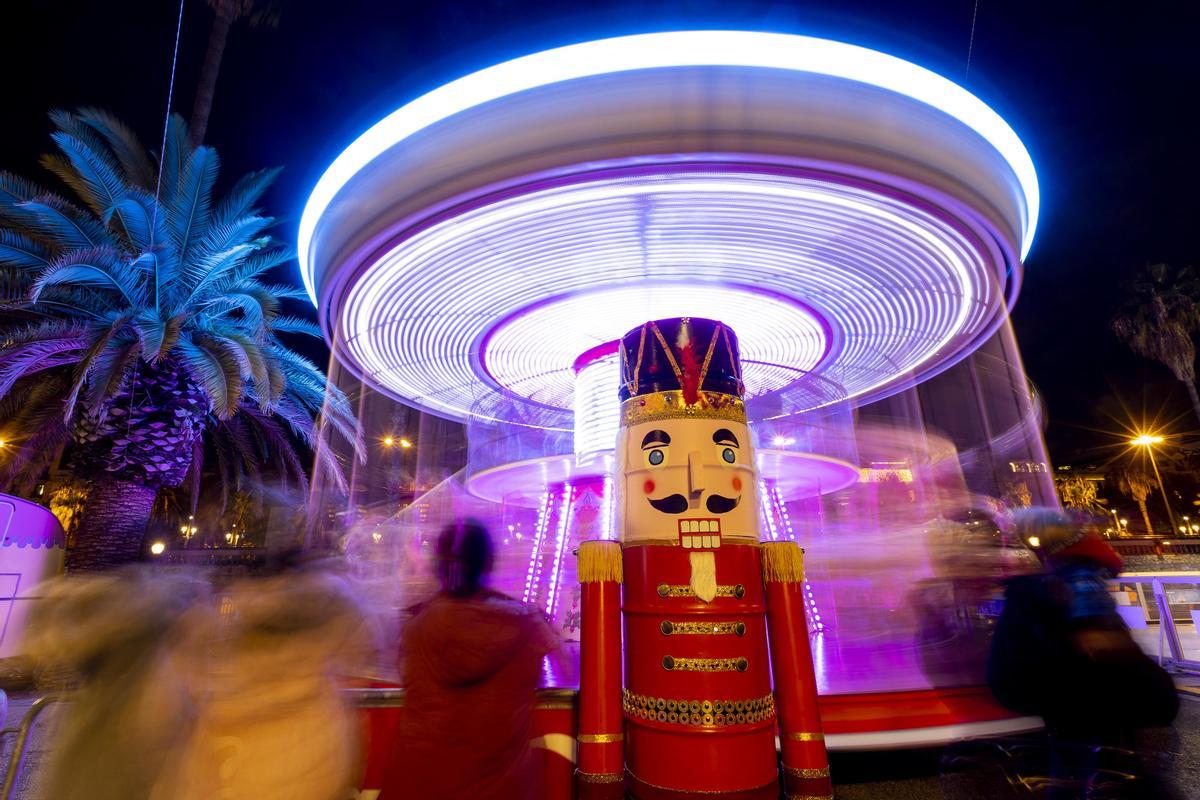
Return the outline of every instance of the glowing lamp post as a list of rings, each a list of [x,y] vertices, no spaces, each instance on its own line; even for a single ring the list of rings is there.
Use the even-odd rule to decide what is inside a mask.
[[[1165,490],[1154,455],[1154,445],[1162,444],[1165,438],[1160,435],[1142,433],[1130,440],[1131,445],[1137,447],[1143,447],[1149,456],[1157,483],[1167,512],[1171,530],[1174,531],[1177,527],[1168,497]],[[1147,534],[1153,534],[1149,530]]]

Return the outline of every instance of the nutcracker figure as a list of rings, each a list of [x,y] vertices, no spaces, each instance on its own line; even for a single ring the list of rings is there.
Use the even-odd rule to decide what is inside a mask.
[[[579,550],[582,611],[580,714],[578,765],[581,797],[600,796],[626,789],[636,798],[681,797],[776,798],[779,794],[778,732],[787,797],[832,798],[804,612],[802,550],[794,543],[758,541],[757,479],[744,404],[737,338],[723,323],[691,317],[647,322],[621,340],[621,426],[617,448],[617,501],[620,542],[588,541]]]

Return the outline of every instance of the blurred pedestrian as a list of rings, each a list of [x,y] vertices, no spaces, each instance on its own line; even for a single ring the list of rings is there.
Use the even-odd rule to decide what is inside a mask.
[[[195,630],[192,663],[198,710],[194,730],[174,769],[153,797],[157,800],[343,800],[354,795],[360,767],[360,735],[355,713],[342,692],[338,681],[370,661],[375,639],[353,591],[343,578],[293,552],[277,559],[271,575],[238,581],[220,599],[219,614],[208,630]]]
[[[487,530],[477,522],[464,520],[444,529],[437,542],[437,569],[441,590],[409,621],[403,637],[405,704],[380,800],[520,800],[539,796],[530,745],[532,713],[542,657],[557,645],[557,636],[539,610],[485,587],[493,561],[493,545]]]
[[[142,570],[123,570],[117,573],[59,579],[48,590],[29,626],[29,651],[41,669],[56,671],[78,685],[63,707],[49,762],[42,773],[40,795],[48,800],[145,800],[160,781],[166,765],[186,739],[193,717],[185,676],[174,654],[180,620],[201,600],[207,587],[200,582],[181,576],[155,576]]]
[[[1096,528],[1055,509],[1027,509],[1013,518],[1019,534],[1044,560],[1042,573],[1007,580],[1005,607],[998,622],[988,666],[988,681],[998,700],[1011,710],[1043,717],[1051,742],[1052,774],[1061,797],[1079,797],[1071,782],[1089,785],[1103,778],[1106,771],[1116,778],[1121,770],[1108,770],[1103,757],[1134,749],[1138,729],[1171,724],[1179,708],[1179,699],[1170,676],[1140,650],[1116,607],[1107,583],[1122,571],[1122,559],[1097,533]],[[1139,785],[1108,796],[1167,797],[1170,791],[1150,773]]]

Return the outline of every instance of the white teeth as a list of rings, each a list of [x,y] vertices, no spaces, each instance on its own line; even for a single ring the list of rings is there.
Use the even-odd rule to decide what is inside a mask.
[[[712,548],[712,537],[705,534],[702,538],[704,548]]]
[[[710,523],[707,519],[699,522],[699,529],[702,533],[706,533],[710,531]]]
[[[682,543],[684,548],[692,548],[693,544],[692,545],[693,540],[691,536],[686,536],[686,535],[682,537]]]
[[[690,531],[694,533],[700,530],[699,522],[694,520],[689,523]]]
[[[715,550],[715,548],[719,548],[721,544],[721,539],[720,535],[711,536],[712,540],[712,546]]]

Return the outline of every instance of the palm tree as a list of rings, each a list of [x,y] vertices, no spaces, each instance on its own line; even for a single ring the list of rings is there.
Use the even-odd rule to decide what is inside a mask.
[[[1064,506],[1090,512],[1101,511],[1103,502],[1098,498],[1098,490],[1095,482],[1079,476],[1057,477],[1055,482],[1061,502]]]
[[[273,27],[278,24],[280,8],[278,3],[271,0],[205,0],[215,13],[197,89],[190,124],[192,145],[199,146],[204,140],[214,99],[216,84],[229,33],[234,23],[242,19],[247,19],[252,27]]]
[[[1187,389],[1196,415],[1200,420],[1200,396],[1197,392],[1195,366],[1196,349],[1192,336],[1200,326],[1200,283],[1189,268],[1173,269],[1165,264],[1155,264],[1144,268],[1128,286],[1130,296],[1111,323],[1113,332],[1137,354],[1163,363]]]
[[[1153,535],[1153,530],[1148,513],[1147,500],[1158,484],[1154,478],[1142,469],[1130,466],[1123,469],[1118,475],[1118,484],[1120,491],[1129,496],[1136,502],[1142,514],[1147,535]]]
[[[208,440],[225,493],[261,483],[264,470],[271,469],[286,483],[307,481],[295,441],[313,447],[328,428],[358,444],[358,429],[344,394],[326,384],[320,368],[279,341],[282,334],[321,335],[312,322],[282,313],[281,300],[304,297],[300,288],[265,283],[267,272],[291,260],[291,253],[265,234],[274,221],[255,206],[278,171],[268,170],[245,175],[222,199],[213,198],[219,163],[212,148],[190,146],[186,124],[177,116],[171,118],[161,159],[147,152],[126,127],[103,111],[84,109],[76,113],[53,112],[55,153],[42,161],[78,198],[82,206],[5,172],[0,175],[0,285],[8,291],[0,338],[0,431],[6,443],[0,470],[0,485],[9,486],[44,470],[68,444],[75,472],[90,482],[69,565],[75,569],[103,569],[137,558],[158,489],[189,483],[196,495]],[[328,447],[317,447],[318,466],[342,484],[341,466]]]

